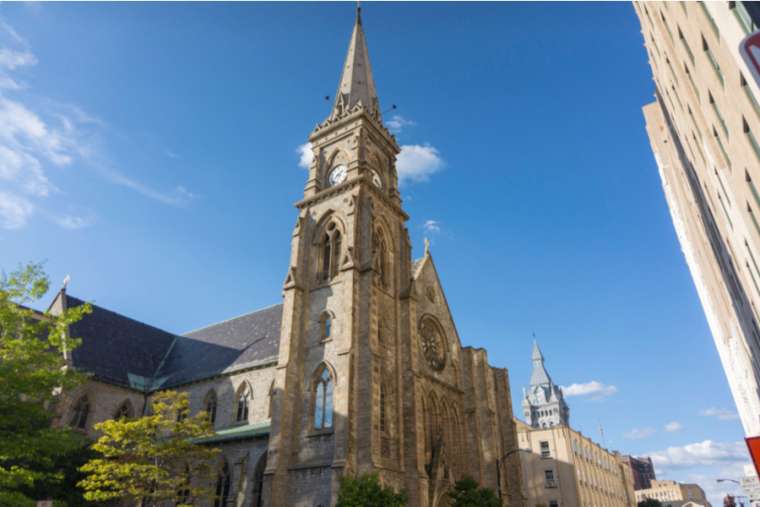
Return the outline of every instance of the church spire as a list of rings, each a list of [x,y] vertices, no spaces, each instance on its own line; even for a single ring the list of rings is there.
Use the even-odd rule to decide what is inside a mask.
[[[533,367],[530,382],[531,386],[536,385],[552,384],[551,378],[545,368],[544,363],[544,358],[536,341],[534,341],[533,346],[532,357]]]
[[[356,18],[345,61],[332,112],[330,117],[334,119],[353,109],[357,104],[361,104],[373,117],[380,121],[379,103],[373,78],[366,41],[362,25],[361,14],[361,8],[357,4]]]

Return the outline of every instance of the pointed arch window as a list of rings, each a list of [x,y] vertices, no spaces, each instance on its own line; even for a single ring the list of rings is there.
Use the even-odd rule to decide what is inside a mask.
[[[70,422],[71,426],[78,429],[86,429],[87,422],[90,410],[90,405],[87,396],[82,396],[77,402],[74,407],[72,416]]]
[[[330,221],[320,239],[320,254],[318,276],[321,281],[326,281],[331,279],[337,275],[338,271],[342,244],[342,237],[339,229],[334,221]]]
[[[382,230],[376,229],[374,237],[374,267],[376,279],[380,286],[386,288],[388,287],[388,259],[387,244]]]
[[[227,507],[230,499],[231,476],[229,467],[225,460],[223,464],[218,476],[215,491],[214,507]]]
[[[386,433],[388,429],[387,423],[386,388],[384,383],[381,383],[380,387],[379,406],[379,416],[380,420],[379,423],[381,433]]]
[[[324,364],[316,377],[314,388],[314,429],[324,430],[332,428],[333,422],[333,379],[329,370]]]
[[[321,314],[319,323],[320,327],[320,340],[325,341],[331,338],[332,331],[333,325],[333,318],[330,312],[326,311]]]
[[[204,400],[204,408],[211,424],[214,425],[215,423],[217,408],[217,398],[216,394],[214,390],[210,390],[207,394]]]
[[[177,505],[186,505],[190,503],[191,499],[191,493],[190,489],[192,480],[189,465],[186,464],[185,467],[184,474],[178,488],[177,493]]]
[[[236,400],[237,407],[236,408],[236,421],[241,422],[247,422],[249,417],[249,411],[252,398],[252,391],[250,385],[245,381],[239,388]]]
[[[133,411],[131,403],[129,400],[125,400],[119,407],[114,415],[114,419],[118,420],[121,419],[128,419],[133,417]]]

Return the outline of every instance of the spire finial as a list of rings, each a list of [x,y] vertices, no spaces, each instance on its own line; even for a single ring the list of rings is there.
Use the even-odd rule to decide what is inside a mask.
[[[357,24],[361,24],[361,5],[360,0],[357,0],[356,5],[356,22]]]

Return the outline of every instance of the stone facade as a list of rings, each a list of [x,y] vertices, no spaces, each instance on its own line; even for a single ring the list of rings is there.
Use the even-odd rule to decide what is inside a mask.
[[[533,364],[530,385],[527,390],[523,390],[523,410],[524,416],[533,428],[542,428],[563,425],[569,425],[569,408],[564,399],[562,389],[553,382],[545,367],[544,358],[536,342],[534,342],[532,356]]]
[[[214,400],[216,443],[223,449],[224,463],[219,466],[231,480],[230,493],[217,501],[218,505],[326,507],[335,503],[340,476],[377,471],[383,483],[408,491],[411,506],[446,506],[448,487],[467,474],[498,493],[504,506],[522,506],[519,457],[510,452],[517,444],[507,370],[490,366],[485,349],[463,348],[428,246],[422,258],[414,261],[399,190],[395,160],[400,148],[382,120],[360,17],[358,13],[333,109],[326,121],[318,125],[309,137],[313,157],[293,233],[282,304],[178,337],[98,308],[71,332],[83,338],[82,350],[73,353],[72,365],[93,372],[93,380],[61,407],[62,423],[81,425],[84,402],[90,407],[81,426],[92,435],[92,424],[114,416],[127,399],[137,415],[156,390],[171,388],[189,392],[192,410],[205,410]],[[62,290],[54,305],[79,304]],[[130,351],[106,364],[105,354],[118,355],[120,346]],[[146,332],[152,340],[134,340]]]

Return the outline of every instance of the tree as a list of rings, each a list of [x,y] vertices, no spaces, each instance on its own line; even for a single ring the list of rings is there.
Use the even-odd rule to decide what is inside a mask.
[[[659,501],[655,499],[646,499],[646,500],[639,502],[638,502],[637,506],[640,507],[662,507],[662,503]]]
[[[451,500],[451,507],[501,507],[501,502],[492,489],[480,487],[478,483],[471,477],[467,476],[456,482],[448,494]]]
[[[343,476],[340,481],[340,487],[336,507],[403,507],[407,502],[407,496],[405,492],[398,493],[393,489],[389,487],[384,487],[380,482],[377,474],[365,474],[357,477]]]
[[[68,326],[90,311],[89,304],[66,310],[59,315],[34,311],[28,306],[40,300],[48,291],[50,284],[41,264],[30,263],[7,275],[0,276],[0,506],[18,506],[33,505],[43,491],[47,499],[53,491],[67,496],[71,491],[66,482],[65,457],[80,452],[86,443],[82,435],[66,427],[53,428],[55,412],[54,408],[62,393],[74,387],[84,378],[66,366],[65,355],[79,343],[76,339],[67,336]]]
[[[219,450],[204,444],[203,439],[213,435],[213,430],[206,412],[200,412],[191,418],[187,393],[164,391],[153,396],[151,413],[135,419],[108,420],[95,425],[95,429],[102,434],[91,447],[101,455],[90,460],[80,469],[87,475],[78,485],[85,490],[85,498],[91,501],[104,502],[115,500],[142,501],[145,506],[155,506],[167,501],[175,505],[193,505],[200,499],[212,497],[210,471],[218,456]]]

